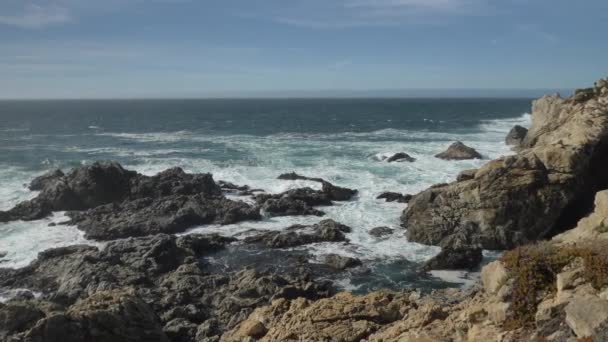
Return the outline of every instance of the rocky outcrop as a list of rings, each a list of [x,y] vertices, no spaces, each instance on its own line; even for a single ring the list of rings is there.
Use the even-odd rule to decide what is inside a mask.
[[[384,237],[390,235],[394,233],[394,230],[388,227],[382,226],[380,227],[376,227],[371,229],[369,232],[370,235],[375,237],[378,238]]]
[[[472,148],[467,146],[463,143],[458,141],[450,145],[447,150],[434,156],[437,158],[447,160],[459,160],[476,159],[480,159],[483,157],[476,150]]]
[[[375,198],[378,199],[385,199],[386,202],[390,202],[407,203],[410,201],[413,196],[408,194],[404,194],[393,192],[384,192],[382,193]]]
[[[336,254],[328,254],[323,257],[323,263],[335,269],[339,270],[343,270],[351,268],[363,265],[360,259],[340,255]]]
[[[575,228],[553,237],[553,241],[564,244],[585,241],[591,241],[599,239],[608,239],[608,189],[597,193],[595,197],[595,207],[593,212],[588,216],[580,220]]]
[[[608,175],[605,171],[608,154],[608,95],[598,95],[584,102],[578,102],[571,98],[563,99],[557,96],[546,96],[533,103],[532,124],[517,154],[491,161],[480,168],[472,178],[444,186],[432,188],[415,195],[402,215],[402,222],[411,241],[437,245],[449,236],[465,231],[476,238],[483,249],[507,249],[530,241],[534,241],[573,226],[590,209],[593,195],[598,190],[608,187]]]
[[[339,187],[321,179],[318,180],[322,183],[322,190],[316,190],[307,187],[289,190],[283,193],[271,195],[269,194],[262,194],[255,196],[255,200],[261,207],[265,214],[272,217],[279,216],[310,215],[323,216],[323,212],[314,208],[316,206],[328,206],[333,205],[333,201],[345,201],[349,200],[356,195],[357,190]],[[304,177],[293,173],[288,175],[290,180],[294,177],[302,177],[311,180],[310,178]]]
[[[283,248],[294,247],[313,243],[324,242],[342,242],[347,240],[344,234],[351,232],[351,228],[331,220],[324,220],[312,226],[295,225],[288,227],[281,231],[270,231],[261,233],[251,237],[245,238],[245,243],[252,243],[261,244],[267,247],[274,248]]]
[[[357,194],[357,190],[345,188],[333,185],[333,184],[323,179],[319,178],[313,178],[300,175],[294,172],[282,174],[277,179],[286,180],[306,180],[311,181],[318,182],[322,184],[322,188],[321,192],[326,195],[329,200],[338,201],[347,201]]]
[[[507,145],[512,145],[517,147],[518,146],[523,142],[528,131],[528,129],[519,125],[516,125],[510,130],[505,139],[506,146]]]
[[[406,153],[402,152],[398,152],[400,153],[396,153],[386,159],[388,163],[395,162],[413,162],[417,160]]]
[[[215,253],[234,240],[213,235],[208,236],[192,235],[179,237],[160,235],[109,242],[103,250],[88,246],[76,246],[53,249],[41,253],[36,261],[22,269],[0,269],[0,288],[9,289],[24,288],[41,293],[40,304],[29,304],[15,298],[5,306],[0,306],[0,340],[19,341],[25,336],[33,336],[28,341],[53,341],[74,340],[63,334],[69,332],[79,341],[89,340],[137,341],[149,335],[149,340],[163,341],[167,335],[171,340],[189,341],[202,340],[217,340],[224,330],[232,328],[251,313],[255,308],[270,303],[271,299],[285,298],[290,300],[301,297],[313,300],[332,294],[332,290],[328,283],[316,283],[303,271],[294,270],[280,274],[247,269],[231,272],[208,273],[202,259]]]
[[[30,188],[40,190],[40,194],[34,199],[20,203],[14,208],[0,215],[6,221],[19,219],[24,220],[42,219],[53,211],[67,211],[72,223],[85,232],[88,238],[104,240],[161,233],[172,233],[181,232],[193,226],[211,223],[228,224],[246,220],[257,220],[261,218],[258,209],[247,204],[226,199],[210,174],[188,174],[179,168],[172,168],[150,177],[123,169],[120,164],[113,162],[99,162],[78,168],[65,175],[60,171],[55,171],[37,178],[30,184]]]

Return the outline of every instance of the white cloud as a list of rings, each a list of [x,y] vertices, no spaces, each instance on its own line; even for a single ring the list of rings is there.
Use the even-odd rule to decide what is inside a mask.
[[[35,29],[68,22],[72,20],[72,17],[69,10],[65,7],[51,4],[51,5],[26,4],[21,10],[18,10],[11,14],[0,14],[0,24],[20,27],[30,29]]]
[[[366,26],[392,26],[405,24],[434,23],[441,23],[447,16],[466,16],[486,14],[490,11],[489,0],[338,0],[333,2],[317,0],[310,0],[291,7],[286,6],[280,10],[272,12],[275,14],[274,20],[287,25],[319,29],[330,28],[346,28]]]

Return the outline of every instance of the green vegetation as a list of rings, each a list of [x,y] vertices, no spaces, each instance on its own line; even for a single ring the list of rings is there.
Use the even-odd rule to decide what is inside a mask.
[[[568,246],[557,246],[547,242],[524,246],[505,253],[501,260],[510,273],[514,280],[512,292],[512,298],[513,318],[505,323],[505,328],[514,329],[531,324],[534,320],[538,304],[548,293],[556,291],[556,276],[566,266],[577,258],[582,258],[585,267],[584,278],[596,288],[600,289],[608,284],[608,243],[598,242]]]

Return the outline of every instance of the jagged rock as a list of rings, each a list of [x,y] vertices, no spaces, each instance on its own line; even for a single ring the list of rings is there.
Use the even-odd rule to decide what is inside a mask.
[[[45,313],[33,303],[27,302],[10,302],[6,304],[0,304],[0,338],[4,341],[8,339],[8,336],[26,331],[30,327],[45,316]]]
[[[324,181],[322,183],[322,192],[326,194],[330,200],[339,201],[347,201],[357,194],[357,190],[350,189],[336,186],[328,182]]]
[[[381,226],[383,227],[378,227],[372,228],[369,232],[369,234],[373,236],[378,238],[390,235],[394,232],[394,230],[388,227],[387,227]]]
[[[450,247],[441,249],[440,253],[423,264],[422,269],[426,271],[431,270],[443,270],[466,269],[471,270],[476,268],[482,261],[483,257],[481,248],[458,248],[448,248]]]
[[[136,334],[139,341],[153,332],[164,331],[174,340],[184,339],[215,340],[225,329],[230,329],[248,316],[256,307],[268,304],[271,299],[285,298],[290,300],[301,297],[313,300],[331,295],[334,291],[328,282],[314,282],[308,273],[295,269],[281,274],[246,269],[234,272],[206,273],[200,261],[202,257],[211,255],[228,243],[234,240],[217,236],[188,235],[180,237],[162,235],[127,239],[109,242],[103,250],[88,246],[72,246],[45,251],[30,265],[21,269],[0,269],[0,289],[27,288],[42,293],[41,302],[51,301],[60,304],[58,315],[48,315],[44,309],[44,324],[34,322],[40,315],[27,319],[31,314],[19,316],[27,321],[25,329],[34,336],[43,336],[45,341],[61,341],[50,338],[57,335],[56,329],[72,331],[75,337],[83,341],[80,328],[93,327],[104,320],[89,321],[98,317],[109,320],[104,327],[116,327],[110,330],[99,327],[101,334],[117,333],[115,341],[131,341],[122,339],[122,331],[143,327],[147,331]],[[16,336],[23,333],[17,327],[8,332],[4,325],[0,325],[0,333],[6,332],[7,336]],[[130,292],[127,297],[122,296],[106,295],[107,290],[111,293]],[[142,303],[148,306],[153,313],[155,325],[147,318],[152,317]],[[10,313],[5,321],[17,324],[16,318]],[[3,318],[4,306],[0,303],[0,324]],[[157,335],[148,339],[156,341],[164,339]],[[100,310],[92,309],[95,303],[100,303]],[[137,308],[136,312],[130,312],[131,308]]]
[[[467,169],[469,170],[464,170],[459,173],[457,177],[457,182],[461,182],[473,179],[475,178],[475,174],[477,173],[478,169]]]
[[[457,141],[449,146],[447,150],[434,156],[437,158],[447,160],[459,160],[476,159],[480,159],[483,157],[476,150],[472,148],[467,146],[461,142]]]
[[[57,169],[56,170],[50,171],[32,180],[28,188],[33,191],[41,191],[49,184],[59,180],[65,176],[65,175],[61,170]]]
[[[127,237],[141,236],[162,233],[175,233],[182,232],[191,227],[210,223],[229,224],[247,220],[259,220],[261,217],[257,208],[252,207],[244,202],[237,202],[220,197],[211,199],[198,195],[187,196],[179,195],[173,195],[155,199],[148,197],[118,204],[108,204],[85,211],[68,213],[72,224],[76,224],[79,228],[85,232],[85,237],[98,240],[109,240]]]
[[[404,194],[393,192],[384,192],[382,193],[375,198],[378,199],[385,199],[386,202],[390,202],[407,203],[410,201],[413,196],[408,194]]]
[[[5,221],[18,219],[27,220],[39,219],[49,215],[52,211],[67,210],[72,223],[85,232],[88,238],[104,240],[161,233],[172,233],[181,232],[195,225],[211,223],[230,224],[245,220],[260,220],[259,209],[242,202],[237,202],[226,199],[210,174],[187,174],[180,168],[169,169],[150,177],[125,170],[116,162],[98,162],[93,164],[75,169],[62,177],[60,171],[37,178],[32,184],[36,188],[42,188],[41,193],[32,200],[23,202],[7,212],[0,212],[0,221]]]
[[[251,196],[258,192],[265,192],[261,189],[252,189],[247,185],[240,186],[229,182],[220,180],[217,183],[220,187],[222,191],[240,196]]]
[[[355,258],[343,256],[336,254],[329,254],[324,256],[323,260],[324,264],[325,264],[335,269],[339,270],[343,270],[354,267],[361,266],[362,264],[361,260]]]
[[[506,249],[545,237],[550,234],[574,226],[577,220],[589,210],[592,194],[608,186],[608,175],[605,171],[608,152],[608,98],[592,99],[583,104],[548,95],[534,102],[532,114],[532,125],[517,155],[502,157],[486,164],[477,171],[474,179],[424,191],[414,197],[404,211],[401,219],[410,240],[427,244],[438,245],[445,238],[459,231],[465,226],[472,227],[468,232],[477,238],[484,249]]]
[[[310,188],[300,188],[287,191],[283,193],[275,195],[264,194],[255,196],[256,201],[261,207],[267,215],[272,216],[314,215],[319,216],[325,215],[322,211],[312,208],[313,206],[326,205],[332,205],[331,200],[327,194],[322,191],[314,190]]]
[[[259,243],[271,248],[285,248],[320,242],[338,242],[347,241],[344,233],[351,232],[351,228],[331,220],[324,220],[314,225],[310,226],[295,225],[286,228],[282,231],[270,231],[261,233],[244,239],[246,243]]]
[[[579,338],[590,337],[600,341],[608,339],[608,301],[595,298],[576,297],[565,307],[566,321],[569,326]]]
[[[406,153],[402,152],[400,152],[394,154],[388,158],[387,157],[387,162],[404,162],[402,161],[410,162],[414,162],[416,159],[412,157]]]
[[[482,268],[481,275],[481,281],[484,289],[486,293],[491,294],[496,294],[506,282],[508,278],[508,274],[506,269],[500,261],[493,261],[487,265]]]
[[[72,305],[67,311],[49,316],[36,323],[25,335],[25,341],[65,341],[69,342],[92,341],[103,341],[132,342],[144,340],[164,342],[169,340],[163,332],[158,318],[148,305],[140,299],[126,291],[109,291],[107,292],[99,292]]]
[[[287,173],[279,175],[280,176],[276,179],[285,180],[306,180],[318,182],[322,183],[324,180],[320,178],[313,178],[300,175],[294,172],[290,172],[292,173]]]
[[[594,88],[585,88],[583,89],[576,89],[573,96],[573,100],[579,102],[584,102],[594,97],[596,93]]]
[[[357,342],[363,340],[377,330],[384,324],[394,322],[402,318],[409,305],[408,295],[377,292],[363,297],[356,297],[349,293],[340,293],[334,297],[313,302],[301,299],[291,301],[281,300],[273,301],[272,305],[258,309],[239,325],[232,330],[222,336],[221,341],[246,341],[248,337],[248,327],[257,326],[259,341],[288,341],[296,339],[308,341],[331,341]]]
[[[505,139],[505,144],[510,145],[519,146],[523,141],[528,131],[529,130],[519,125],[515,125],[509,132]]]
[[[594,210],[590,215],[580,220],[575,228],[553,237],[553,241],[564,244],[569,243],[574,243],[586,240],[595,240],[608,237],[608,190],[596,192],[594,204],[595,205]]]
[[[322,188],[321,192],[327,196],[327,199],[337,201],[346,201],[351,199],[357,192],[357,190],[350,189],[337,186],[320,178],[313,178],[300,175],[294,172],[282,174],[277,179],[286,180],[306,180],[318,182],[322,184]],[[310,205],[316,205],[312,204],[308,203]]]

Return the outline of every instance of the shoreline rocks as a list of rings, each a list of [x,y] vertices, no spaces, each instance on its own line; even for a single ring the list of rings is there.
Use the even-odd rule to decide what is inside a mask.
[[[447,150],[434,156],[437,158],[445,160],[459,160],[478,159],[482,159],[482,156],[476,150],[472,148],[467,146],[461,142],[457,141],[450,145]]]
[[[390,202],[407,203],[410,201],[413,196],[408,194],[404,194],[393,192],[384,192],[382,193],[375,198],[378,199],[385,199],[386,202]]]
[[[388,163],[395,162],[414,162],[417,160],[404,152],[400,152],[394,154],[386,159]]]
[[[517,154],[490,161],[477,170],[473,178],[467,175],[466,180],[428,189],[414,196],[401,216],[402,226],[407,229],[408,238],[412,241],[433,245],[443,245],[443,240],[455,234],[467,234],[479,242],[479,246],[485,249],[507,249],[552,235],[573,227],[579,219],[590,211],[594,194],[599,190],[608,188],[608,175],[605,171],[605,162],[608,158],[608,95],[594,96],[581,104],[572,98],[564,99],[557,96],[546,96],[533,103],[532,124]]]

